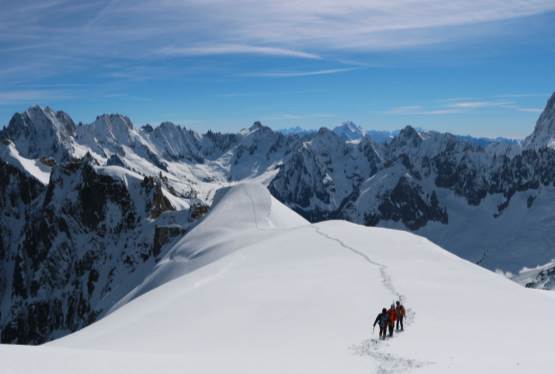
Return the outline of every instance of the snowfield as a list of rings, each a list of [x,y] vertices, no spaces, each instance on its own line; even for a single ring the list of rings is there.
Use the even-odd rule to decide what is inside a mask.
[[[555,298],[545,292],[524,288],[501,276],[461,259],[423,238],[403,231],[365,227],[341,221],[332,221],[310,224],[273,198],[263,186],[256,184],[241,184],[217,192],[209,215],[170,250],[143,283],[121,300],[105,318],[73,334],[39,347],[0,345],[1,373],[374,373],[531,373],[550,372],[555,364],[553,349]],[[379,342],[371,326],[379,310],[400,297],[408,309],[406,331],[385,342]]]

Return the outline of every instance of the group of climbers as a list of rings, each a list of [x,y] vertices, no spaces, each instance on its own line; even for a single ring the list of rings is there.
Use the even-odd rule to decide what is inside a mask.
[[[390,309],[383,308],[376,318],[373,326],[379,325],[380,332],[379,333],[380,339],[386,339],[387,331],[389,329],[389,337],[392,337],[395,326],[398,331],[404,331],[404,325],[403,323],[406,312],[404,306],[397,300],[396,305],[392,303]]]

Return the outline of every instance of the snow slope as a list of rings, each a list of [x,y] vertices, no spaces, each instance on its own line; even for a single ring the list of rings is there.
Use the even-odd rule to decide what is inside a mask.
[[[46,165],[37,159],[35,160],[26,158],[20,155],[13,143],[7,142],[6,144],[0,143],[0,159],[1,159],[29,175],[35,178],[45,185],[48,185],[50,176],[51,168]]]
[[[329,221],[311,225],[274,200],[262,185],[238,185],[218,194],[208,217],[173,247],[151,276],[128,297],[129,301],[103,319],[78,332],[40,347],[0,346],[0,357],[4,373],[187,373],[397,373],[411,371],[422,373],[506,373],[545,372],[555,364],[550,341],[555,331],[552,323],[555,299],[544,292],[524,288],[503,277],[460,259],[423,238],[401,231],[364,227],[341,221]],[[371,324],[378,310],[398,297],[404,299],[409,311],[406,331],[392,340],[378,342],[372,333]]]

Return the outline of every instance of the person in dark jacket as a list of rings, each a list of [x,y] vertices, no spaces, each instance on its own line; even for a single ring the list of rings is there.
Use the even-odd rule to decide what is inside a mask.
[[[396,309],[394,304],[391,304],[391,306],[389,310],[387,311],[388,315],[388,322],[389,332],[389,336],[392,337],[393,335],[394,328],[397,317]]]
[[[386,308],[383,308],[381,313],[378,314],[373,325],[375,328],[376,324],[378,324],[380,329],[379,333],[380,339],[385,340],[386,336],[386,332],[388,324],[388,321],[389,317]]]
[[[399,302],[401,301],[397,301],[396,304],[397,323],[396,328],[399,332],[399,330],[403,331],[404,329],[403,321],[406,313],[404,306]]]

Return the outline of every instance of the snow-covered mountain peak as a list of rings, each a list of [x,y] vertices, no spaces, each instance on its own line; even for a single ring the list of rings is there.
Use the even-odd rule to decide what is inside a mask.
[[[312,140],[313,142],[316,140],[333,140],[334,142],[339,141],[341,141],[341,139],[334,131],[329,129],[325,127],[321,127],[318,131],[314,136]]]
[[[257,132],[273,132],[273,130],[267,126],[263,125],[260,121],[255,121],[248,129],[244,129],[240,132],[244,135],[248,135]]]
[[[8,125],[11,131],[31,131],[31,129],[35,129],[37,131],[53,131],[67,136],[72,135],[75,130],[75,125],[69,116],[63,112],[55,112],[49,107],[44,108],[37,105],[34,105],[23,112],[14,114]]]
[[[198,160],[202,157],[199,142],[201,138],[199,134],[171,122],[164,122],[155,128],[150,127],[148,128],[143,127],[142,132],[159,151],[164,156],[172,160],[185,159],[194,159]]]
[[[5,130],[3,130],[3,137],[8,138],[15,144],[20,154],[25,157],[30,158],[37,158],[45,156],[50,156],[59,159],[65,159],[69,158],[76,127],[70,116],[61,111],[57,112],[48,107],[45,108],[35,105],[23,112],[14,114]]]
[[[128,133],[128,131],[133,129],[133,125],[130,119],[126,116],[119,114],[104,114],[97,117],[93,124],[97,132],[101,132],[105,131],[115,135],[119,133]]]
[[[322,152],[327,153],[327,151],[344,149],[348,143],[333,131],[325,127],[323,127],[318,130],[318,132],[311,136],[310,140],[305,143],[310,145],[311,148],[319,153]]]
[[[411,150],[418,149],[420,145],[424,139],[421,134],[418,133],[416,129],[411,126],[406,126],[393,138],[389,144],[390,151],[392,154],[396,154],[409,153]]]
[[[412,142],[415,146],[420,143],[420,142],[423,138],[417,130],[413,127],[409,125],[407,125],[400,131],[397,137],[401,140],[408,142]]]
[[[110,144],[119,148],[123,145],[132,145],[139,134],[134,129],[131,120],[126,116],[119,114],[105,114],[97,116],[93,124],[81,126],[77,128],[79,142],[89,147],[94,151],[103,155],[103,151],[99,148],[101,144]]]
[[[146,124],[141,127],[141,131],[145,132],[146,133],[152,133],[154,130],[153,126],[148,123]]]
[[[162,131],[173,131],[178,128],[180,128],[180,126],[175,124],[172,122],[168,121],[164,121],[157,127]],[[148,125],[151,129],[152,129],[152,126]]]
[[[249,129],[250,131],[254,131],[258,129],[261,129],[263,126],[261,122],[259,121],[255,121],[251,126]]]
[[[548,101],[544,110],[537,121],[534,131],[530,136],[525,139],[523,149],[537,149],[545,147],[551,148],[555,148],[555,92]]]
[[[241,183],[233,186],[219,189],[215,195],[212,207],[206,217],[190,232],[179,240],[169,251],[156,267],[152,275],[114,307],[114,310],[145,293],[187,273],[193,269],[205,266],[235,252],[239,249],[252,245],[283,230],[309,225],[309,222],[274,198],[266,188],[260,184],[254,183]]]
[[[333,132],[343,139],[348,140],[357,140],[361,139],[364,135],[364,130],[353,122],[351,121],[345,121],[341,125],[334,128]]]

